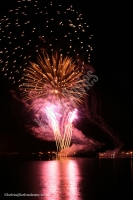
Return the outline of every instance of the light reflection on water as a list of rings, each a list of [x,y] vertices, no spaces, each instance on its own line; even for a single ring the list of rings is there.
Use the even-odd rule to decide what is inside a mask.
[[[75,158],[69,158],[65,159],[49,161],[22,161],[2,160],[0,167],[0,192],[5,193],[23,193],[44,194],[44,197],[31,197],[32,200],[102,200],[115,200],[124,199],[128,200],[133,199],[133,160],[127,159],[107,159]],[[29,199],[29,197],[24,197],[25,200]]]
[[[81,178],[80,174],[76,160],[64,159],[60,159],[62,160],[54,160],[46,163],[44,161],[44,165],[41,166],[42,182],[43,187],[41,193],[44,194],[45,194],[45,199],[47,200],[51,199],[59,200],[61,199],[66,200],[64,199],[71,200],[80,200],[82,199],[80,193],[79,183]]]

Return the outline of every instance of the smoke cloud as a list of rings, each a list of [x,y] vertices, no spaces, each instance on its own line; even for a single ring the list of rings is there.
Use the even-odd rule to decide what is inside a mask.
[[[112,141],[112,142],[116,148],[120,148],[122,147],[122,143],[119,138],[117,134],[111,127],[107,124],[105,120],[101,115],[100,100],[96,91],[92,88],[89,91],[89,96],[83,107],[81,109],[82,116],[78,116],[80,117],[88,120],[89,122],[97,127],[110,137]],[[39,98],[41,99],[37,99],[32,103],[33,109],[32,107],[32,112],[30,112],[30,117],[31,121],[27,120],[29,124],[26,124],[26,126],[30,132],[32,134],[37,138],[48,141],[55,141],[53,130],[51,129],[46,116],[44,113],[44,108],[49,102],[46,100]],[[74,128],[73,131],[71,144],[70,148],[66,149],[69,154],[80,152],[83,152],[92,151],[104,146],[104,143],[98,141],[92,137],[88,136],[85,136],[84,133],[76,128]],[[59,109],[57,109],[58,114],[61,115],[64,111],[60,112],[60,105],[65,110],[69,105],[70,107],[70,103],[65,101],[63,102],[57,103]],[[24,103],[25,107],[27,107],[27,113],[29,108],[29,107],[28,103],[26,103],[13,91],[11,91],[13,98],[17,101]]]

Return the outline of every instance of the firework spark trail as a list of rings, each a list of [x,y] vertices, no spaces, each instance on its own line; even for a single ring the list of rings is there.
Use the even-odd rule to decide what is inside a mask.
[[[73,120],[77,118],[77,109],[74,110],[68,113],[67,122],[66,124],[65,122],[65,129],[63,137],[63,141],[65,141],[65,146],[66,148],[70,147],[70,145],[72,134],[73,125],[72,124]]]
[[[56,117],[55,112],[53,109],[53,106],[52,105],[47,107],[46,106],[45,111],[49,120],[49,124],[50,122],[54,133],[57,149],[57,152],[61,152],[60,151],[61,146],[60,141],[62,141],[60,132],[59,127],[59,125]]]
[[[61,133],[61,131],[59,125],[59,120],[57,115],[56,114],[56,109],[55,105],[50,105],[45,107],[45,112],[49,120],[49,125],[50,123],[53,130],[54,134],[57,147],[57,152],[60,152],[65,149],[69,147],[70,145],[72,134],[72,126],[73,128],[72,124],[73,120],[77,117],[76,114],[77,110],[76,110],[69,112],[68,111],[67,121],[64,125],[63,123],[64,129],[64,133]]]

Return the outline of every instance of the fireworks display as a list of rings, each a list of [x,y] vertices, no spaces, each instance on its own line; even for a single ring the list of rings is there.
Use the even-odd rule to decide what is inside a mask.
[[[44,112],[47,116],[49,125],[53,130],[56,142],[58,153],[70,146],[73,127],[73,121],[76,117],[77,110],[77,106],[82,103],[86,94],[85,88],[85,83],[81,78],[84,73],[85,64],[90,63],[90,53],[92,50],[90,43],[92,36],[89,32],[89,27],[83,19],[82,14],[73,9],[73,5],[67,6],[64,1],[62,4],[58,1],[50,1],[45,2],[26,0],[21,1],[17,0],[15,5],[19,5],[17,7],[9,10],[7,14],[2,17],[0,22],[2,35],[0,43],[0,49],[1,56],[0,61],[4,75],[8,77],[12,82],[17,84],[21,90],[23,97],[26,101],[30,100],[31,108],[37,106],[35,102],[38,99],[43,99],[44,102],[48,101],[48,104],[44,103]],[[60,104],[59,112],[62,112],[61,117],[57,116],[57,104]],[[66,110],[62,109],[67,102]]]

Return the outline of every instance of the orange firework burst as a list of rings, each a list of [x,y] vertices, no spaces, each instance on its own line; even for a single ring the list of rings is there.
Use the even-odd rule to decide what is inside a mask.
[[[86,94],[84,87],[85,85],[84,80],[80,78],[83,74],[83,66],[81,71],[80,66],[76,65],[72,58],[68,57],[63,58],[62,53],[59,57],[57,53],[54,55],[50,55],[46,54],[42,56],[39,55],[37,59],[37,63],[30,62],[30,64],[25,70],[23,76],[24,76],[23,83],[19,86],[23,88],[23,90],[22,95],[26,101],[30,100],[34,100],[38,98],[43,98],[48,99],[52,101],[59,100],[63,99],[69,101],[70,101],[71,98],[75,104],[76,105],[80,104],[85,96]]]

